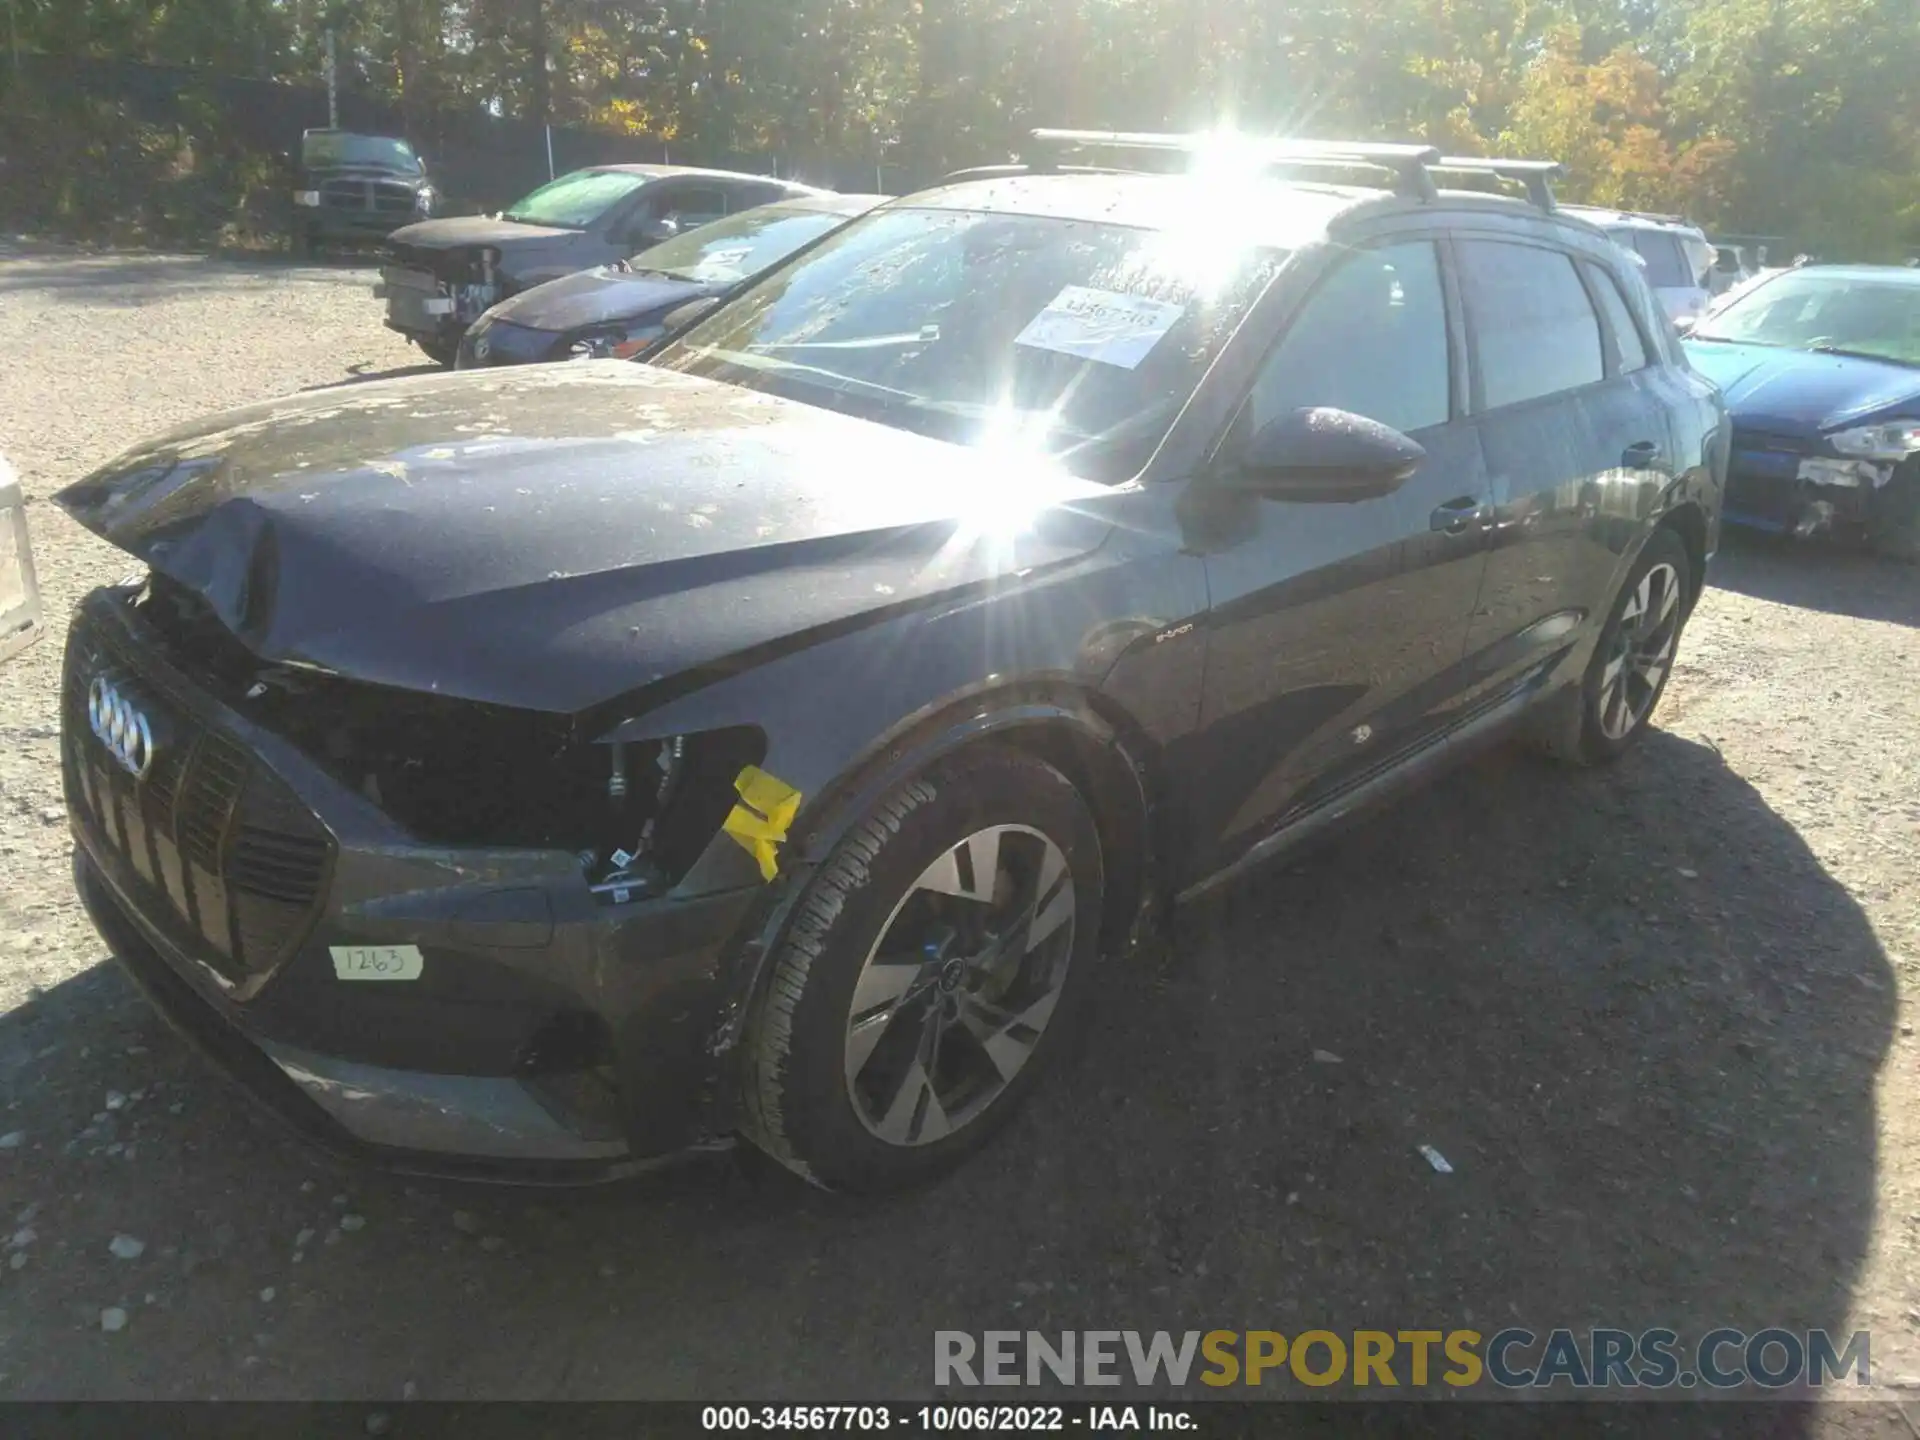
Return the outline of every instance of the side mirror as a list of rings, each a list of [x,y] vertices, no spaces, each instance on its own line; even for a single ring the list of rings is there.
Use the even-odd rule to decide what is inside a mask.
[[[1228,479],[1233,486],[1271,499],[1304,502],[1351,502],[1383,496],[1397,490],[1417,469],[1426,456],[1423,447],[1393,427],[1331,406],[1297,409],[1270,421],[1254,434]]]

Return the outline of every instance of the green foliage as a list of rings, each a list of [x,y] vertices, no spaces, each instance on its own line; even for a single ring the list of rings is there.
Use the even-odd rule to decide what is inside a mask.
[[[336,27],[342,82],[398,100],[410,116],[456,107],[621,130],[726,151],[884,161],[906,177],[1005,158],[1034,123],[1145,128],[1233,123],[1267,132],[1429,139],[1451,150],[1515,151],[1565,160],[1573,198],[1686,212],[1713,226],[1786,235],[1821,253],[1898,257],[1920,248],[1920,0],[1700,0],[1662,7],[1645,0],[1014,0],[13,0],[24,48],[194,66],[223,73],[310,82],[321,75],[325,28]],[[234,184],[238,159],[204,154],[218,136],[197,136],[192,160]]]

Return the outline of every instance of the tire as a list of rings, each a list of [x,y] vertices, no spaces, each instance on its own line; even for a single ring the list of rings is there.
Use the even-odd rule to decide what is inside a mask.
[[[1617,594],[1581,685],[1564,697],[1535,733],[1541,748],[1556,759],[1583,767],[1610,762],[1619,758],[1643,737],[1665,688],[1693,597],[1692,565],[1686,547],[1675,532],[1662,526],[1652,533]],[[1635,662],[1659,656],[1656,675],[1653,665]],[[1651,621],[1640,618],[1651,609]]]
[[[1869,533],[1870,543],[1876,552],[1886,557],[1910,563],[1920,563],[1920,457],[1910,457],[1899,465],[1880,495]]]
[[[1092,990],[1105,877],[1095,823],[1085,801],[1058,770],[1018,751],[984,747],[948,758],[898,788],[847,834],[808,885],[772,958],[770,980],[749,1024],[743,1078],[743,1133],[752,1143],[801,1177],[825,1189],[873,1193],[935,1179],[981,1146],[1027,1097],[1051,1058],[1063,1050]],[[993,870],[990,900],[982,870]]]
[[[457,338],[451,341],[438,337],[426,340],[415,335],[414,340],[431,361],[445,368],[453,368],[457,359],[459,343]]]

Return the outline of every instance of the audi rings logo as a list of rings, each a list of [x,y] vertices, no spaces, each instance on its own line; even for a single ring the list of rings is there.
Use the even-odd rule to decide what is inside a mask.
[[[152,725],[148,717],[105,676],[96,676],[89,689],[88,712],[91,729],[123,768],[137,778],[144,778],[151,768],[156,749]]]

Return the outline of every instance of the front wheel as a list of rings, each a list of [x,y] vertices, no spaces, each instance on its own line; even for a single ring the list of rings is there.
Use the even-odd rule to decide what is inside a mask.
[[[1104,878],[1098,836],[1088,806],[1060,771],[1019,751],[984,749],[949,758],[894,792],[846,836],[810,884],[772,961],[772,975],[750,1028],[744,1082],[747,1139],[822,1188],[875,1192],[931,1179],[976,1149],[1021,1104],[1077,1017],[1097,954]]]
[[[1688,617],[1693,569],[1685,546],[1674,531],[1662,527],[1653,531],[1617,596],[1579,691],[1540,738],[1548,753],[1575,764],[1592,765],[1615,760],[1643,736],[1670,676],[1680,634]]]
[[[452,368],[455,364],[458,353],[459,343],[458,339],[448,340],[442,337],[424,338],[415,335],[414,341],[432,361],[446,368]]]

